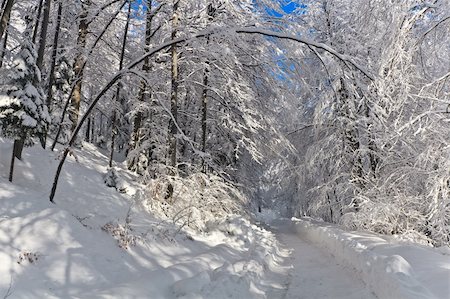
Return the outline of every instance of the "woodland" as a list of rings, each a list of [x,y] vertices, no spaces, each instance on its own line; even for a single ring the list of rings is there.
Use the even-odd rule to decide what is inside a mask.
[[[121,183],[117,163],[125,163],[142,186],[141,200],[158,198],[166,214],[175,219],[203,219],[220,218],[232,213],[244,213],[272,210],[284,216],[310,216],[351,229],[393,235],[429,246],[450,246],[450,2],[446,0],[297,0],[15,0],[2,0],[0,14],[0,134],[11,146],[9,168],[0,170],[13,183],[24,149],[33,146],[57,152],[58,163],[47,198],[56,205],[62,201],[60,183],[66,160],[89,143],[109,157],[106,184],[121,190]],[[182,203],[188,196],[191,203],[187,208]],[[185,220],[182,225],[197,225]]]

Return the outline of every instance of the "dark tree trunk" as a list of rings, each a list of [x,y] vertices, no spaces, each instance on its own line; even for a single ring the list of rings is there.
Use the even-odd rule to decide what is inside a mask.
[[[7,0],[4,6],[4,8],[0,16],[0,38],[2,37],[5,30],[9,22],[11,12],[14,2],[14,0]]]
[[[205,63],[205,67],[203,77],[202,103],[202,118],[201,122],[202,126],[202,147],[201,149],[204,154],[206,154],[207,132],[207,120],[208,98],[208,87],[209,81],[210,63],[208,58]],[[207,8],[208,18],[208,22],[212,22],[215,15],[216,9],[211,2]],[[205,158],[204,156],[202,159],[202,170],[205,174],[207,170]],[[206,47],[208,47],[210,41],[210,37],[208,35],[206,43]]]
[[[91,117],[89,117],[87,121],[86,129],[85,140],[86,142],[90,142],[90,138],[91,124]]]
[[[95,142],[95,115],[92,115],[91,120],[91,127],[90,142],[93,143]]]
[[[14,154],[17,159],[22,160],[22,154],[25,142],[25,140],[26,139],[22,138],[18,140],[14,140]]]
[[[37,57],[36,63],[38,67],[41,71],[42,74],[43,72],[43,62],[46,44],[48,26],[49,22],[50,8],[51,0],[45,0],[45,2],[43,8],[43,18],[42,22],[41,27],[39,42],[38,56]]]
[[[12,182],[13,178],[14,167],[15,157],[16,159],[15,154],[15,143],[14,141],[14,145],[11,158],[10,166],[9,177],[9,181]]]
[[[44,0],[40,0],[39,3],[37,13],[37,15],[34,27],[32,40],[34,45],[36,43],[37,33],[38,35],[38,30],[40,22],[42,10],[42,7]]]

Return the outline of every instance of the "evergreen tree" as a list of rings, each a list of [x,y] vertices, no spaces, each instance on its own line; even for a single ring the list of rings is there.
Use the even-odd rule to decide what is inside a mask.
[[[37,53],[31,40],[31,28],[30,25],[24,33],[23,42],[18,53],[12,62],[12,66],[7,75],[5,84],[0,87],[0,117],[1,135],[7,138],[14,139],[14,147],[10,173],[10,181],[12,180],[13,166],[15,157],[20,159],[23,146],[30,146],[34,144],[33,137],[39,137],[42,145],[44,135],[50,122],[50,117],[47,108],[44,103],[44,94],[41,85],[41,76],[40,71],[36,64]]]

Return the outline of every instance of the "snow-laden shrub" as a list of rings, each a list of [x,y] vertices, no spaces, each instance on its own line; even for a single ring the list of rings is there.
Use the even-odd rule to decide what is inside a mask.
[[[450,152],[450,147],[447,147],[447,155],[442,155],[435,166],[436,170],[432,172],[428,178],[426,186],[428,191],[426,195],[426,202],[428,203],[428,207],[426,216],[427,222],[427,229],[436,246],[441,246],[445,245],[450,246],[450,166],[449,158]]]
[[[349,212],[344,214],[339,222],[346,228],[352,230],[365,230],[387,235],[393,235],[402,240],[428,245],[432,244],[432,240],[423,232],[426,225],[423,214],[412,205],[405,204],[409,199],[402,200],[394,197],[387,199],[383,202],[367,201],[362,204],[358,212]]]
[[[107,186],[115,188],[118,192],[125,193],[127,189],[127,187],[125,182],[120,176],[120,174],[118,170],[113,167],[114,168],[108,168],[107,172],[104,176],[104,181]]]
[[[125,225],[120,224],[120,223],[109,222],[102,226],[102,230],[110,234],[117,242],[119,247],[123,249],[130,249],[128,248],[136,245],[137,236],[132,233],[132,230],[129,224],[130,223],[125,223]]]
[[[205,231],[207,223],[223,219],[228,215],[233,214],[244,214],[243,208],[247,203],[247,199],[236,187],[231,184],[226,182],[221,178],[212,174],[195,173],[184,178],[178,177],[161,176],[160,178],[150,181],[144,194],[143,201],[144,206],[156,215],[164,219],[169,219],[182,228],[186,226],[198,231]]]

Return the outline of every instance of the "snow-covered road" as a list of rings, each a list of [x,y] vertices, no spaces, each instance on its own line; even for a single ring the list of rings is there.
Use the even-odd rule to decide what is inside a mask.
[[[274,224],[271,230],[275,233],[282,244],[292,252],[286,262],[291,264],[292,269],[289,275],[289,279],[286,292],[284,298],[288,299],[299,298],[377,298],[358,276],[355,270],[338,263],[329,253],[302,239],[292,228],[291,222],[286,221]]]

